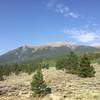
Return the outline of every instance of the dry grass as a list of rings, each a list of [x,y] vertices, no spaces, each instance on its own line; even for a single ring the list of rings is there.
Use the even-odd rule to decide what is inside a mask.
[[[92,78],[81,78],[76,75],[68,74],[63,71],[59,70],[54,69],[56,68],[50,68],[48,71],[47,69],[43,70],[44,77],[47,83],[52,89],[52,94],[43,98],[43,100],[100,100],[100,65],[94,64],[96,72],[96,76]],[[0,86],[2,85],[7,87],[10,88],[14,86],[18,87],[17,88],[18,95],[17,96],[13,96],[9,93],[5,95],[0,96],[0,100],[42,100],[42,99],[36,98],[30,97],[30,95],[32,91],[30,89],[30,84],[33,74],[31,75],[27,75],[26,73],[22,73],[17,76],[13,74],[11,76],[7,77],[6,76],[6,80],[2,82],[0,82]],[[24,94],[23,92],[24,90]]]

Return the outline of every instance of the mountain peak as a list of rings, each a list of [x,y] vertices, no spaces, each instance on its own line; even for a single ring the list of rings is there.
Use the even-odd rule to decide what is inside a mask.
[[[100,50],[100,45],[96,45],[98,46],[94,46],[92,47],[99,48]]]
[[[45,44],[37,45],[26,45],[26,44],[21,47],[26,48],[41,47],[49,47],[47,46],[56,47],[66,46],[70,46],[75,45],[73,43],[64,41],[65,42],[58,41],[60,42],[50,42]]]
[[[63,41],[65,42],[51,42],[46,44],[47,46],[56,47],[64,46],[69,45],[73,45],[71,43],[67,42]]]
[[[91,45],[92,47],[99,48],[100,50],[100,43],[95,43]]]
[[[63,41],[65,42],[59,42],[61,41],[57,42],[50,42],[45,44],[37,45],[23,45],[22,47],[23,49],[28,48],[35,48],[33,47],[37,48],[41,48],[52,47],[58,47],[65,46],[70,47],[74,46],[74,44],[69,42]]]

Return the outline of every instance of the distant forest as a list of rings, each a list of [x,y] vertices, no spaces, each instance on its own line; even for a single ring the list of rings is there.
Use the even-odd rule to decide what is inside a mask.
[[[48,69],[50,67],[56,67],[57,69],[61,69],[66,68],[64,67],[68,65],[68,67],[70,63],[68,63],[69,56],[74,56],[69,54],[71,53],[68,54],[64,56],[58,57],[57,57],[46,59],[42,58],[44,59],[39,59],[35,60],[31,61],[33,60],[29,61],[20,63],[14,63],[10,64],[12,63],[6,64],[0,64],[0,80],[1,80],[5,79],[2,77],[6,75],[7,76],[8,76],[12,73],[15,73],[16,75],[22,72],[24,72],[30,74],[36,71],[39,67],[43,68],[47,68]],[[91,54],[86,54],[88,58],[89,58],[91,63],[96,63],[100,64],[100,53],[89,53]],[[77,63],[75,62],[72,61],[71,63],[74,62],[72,63],[76,63],[76,66],[78,62],[79,64],[80,62],[80,61],[83,55],[78,55],[74,53],[76,56],[73,57],[76,57],[77,55],[77,61],[78,61]],[[74,71],[73,71],[72,70],[74,69],[71,70],[69,71],[72,71],[72,72],[70,73],[74,73],[75,70],[75,68]],[[71,59],[70,60],[71,62]]]

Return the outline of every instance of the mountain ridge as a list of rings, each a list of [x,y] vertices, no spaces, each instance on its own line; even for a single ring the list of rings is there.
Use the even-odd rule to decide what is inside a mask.
[[[9,63],[16,62],[20,62],[31,59],[35,60],[33,59],[47,58],[61,56],[66,54],[72,51],[76,52],[77,53],[89,53],[100,52],[100,49],[98,48],[93,47],[91,46],[77,45],[67,42],[51,42],[53,43],[49,43],[42,45],[44,44],[40,45],[24,45],[19,47],[4,54],[0,56],[0,63],[6,63],[11,62]]]

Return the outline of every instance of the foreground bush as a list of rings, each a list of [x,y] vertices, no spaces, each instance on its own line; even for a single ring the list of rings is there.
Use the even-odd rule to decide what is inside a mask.
[[[51,89],[47,87],[47,85],[43,78],[43,75],[41,69],[38,69],[36,73],[33,77],[32,83],[31,84],[31,88],[35,95],[42,96],[44,96],[50,93],[51,93]]]
[[[84,77],[94,77],[95,76],[95,72],[94,68],[91,64],[90,60],[85,54],[81,59],[80,63],[79,72],[79,76]]]

